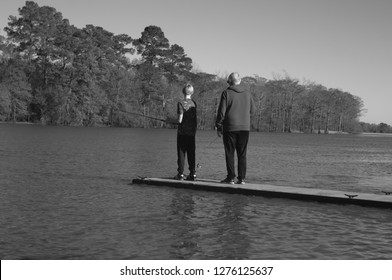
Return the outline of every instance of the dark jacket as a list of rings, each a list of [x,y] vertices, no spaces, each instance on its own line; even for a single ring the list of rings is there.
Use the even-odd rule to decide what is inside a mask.
[[[222,93],[220,102],[217,114],[216,125],[217,129],[221,130],[223,128],[224,131],[250,131],[250,118],[251,114],[254,110],[254,105],[253,100],[251,94],[247,91],[240,85],[233,85],[228,88]]]
[[[192,99],[187,102],[186,104],[184,100],[180,102],[178,102],[177,109],[177,113],[179,114],[183,114],[183,118],[181,123],[178,126],[178,135],[184,135],[195,136],[197,128],[197,106],[196,102]]]

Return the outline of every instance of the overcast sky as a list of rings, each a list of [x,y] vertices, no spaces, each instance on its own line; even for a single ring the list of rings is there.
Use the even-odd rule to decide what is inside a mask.
[[[270,79],[277,75],[284,76],[286,72],[290,77],[315,82],[330,88],[337,88],[362,98],[367,111],[361,118],[362,122],[377,123],[385,122],[392,126],[392,0],[244,0],[240,1],[224,0],[103,0],[35,0],[40,6],[49,5],[62,13],[63,17],[69,19],[71,24],[81,28],[88,24],[99,26],[115,34],[125,34],[138,39],[145,27],[151,25],[160,26],[171,44],[179,44],[202,72],[224,75],[237,70],[242,76],[255,74]],[[25,5],[25,0],[1,0],[0,19],[1,34],[5,35],[3,29],[7,24],[9,15],[19,16],[18,9]]]

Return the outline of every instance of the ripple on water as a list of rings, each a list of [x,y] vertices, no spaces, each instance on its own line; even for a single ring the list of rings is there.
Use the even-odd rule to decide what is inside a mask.
[[[272,198],[268,198],[140,185],[129,185],[130,179],[140,176],[171,176],[176,174],[175,130],[91,129],[40,127],[32,133],[32,127],[27,129],[4,126],[5,136],[0,138],[0,152],[8,160],[0,161],[0,200],[0,259],[259,259],[392,259],[390,227],[392,215],[390,210]],[[293,135],[252,133],[249,148],[248,181],[299,187],[335,189],[359,192],[378,192],[391,186],[391,141],[346,136]],[[199,177],[221,179],[225,176],[224,154],[221,141],[210,143],[216,134],[199,131],[197,137],[197,161],[202,167],[199,171]]]

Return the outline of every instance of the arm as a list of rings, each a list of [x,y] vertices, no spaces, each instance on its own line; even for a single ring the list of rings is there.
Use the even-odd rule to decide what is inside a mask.
[[[177,125],[181,123],[182,123],[183,117],[183,108],[181,104],[179,102],[177,105],[177,118],[169,118],[171,117],[166,118],[166,123],[173,124],[177,124]]]
[[[227,105],[227,95],[226,91],[224,91],[221,96],[220,103],[218,109],[216,121],[215,125],[216,125],[218,137],[220,137],[223,129],[223,123],[225,116]]]
[[[179,114],[178,115],[178,120],[177,118],[178,123],[182,123],[183,117],[183,113]]]
[[[182,123],[184,111],[184,109],[181,103],[179,102],[178,101],[177,108],[177,120],[179,124]]]

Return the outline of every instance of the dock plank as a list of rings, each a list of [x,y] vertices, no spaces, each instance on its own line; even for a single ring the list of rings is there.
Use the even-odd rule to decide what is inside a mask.
[[[256,195],[270,197],[285,198],[301,200],[315,201],[342,204],[351,204],[375,207],[392,208],[392,195],[387,195],[383,193],[379,194],[374,194],[357,192],[357,193],[332,190],[279,186],[264,184],[260,184],[248,183],[244,185],[233,184],[235,185],[220,183],[219,181],[206,179],[200,179],[196,181],[191,181],[177,180],[166,178],[137,178],[132,180],[132,184],[142,184],[160,186],[165,186],[179,188],[220,192],[233,193],[249,195]]]

